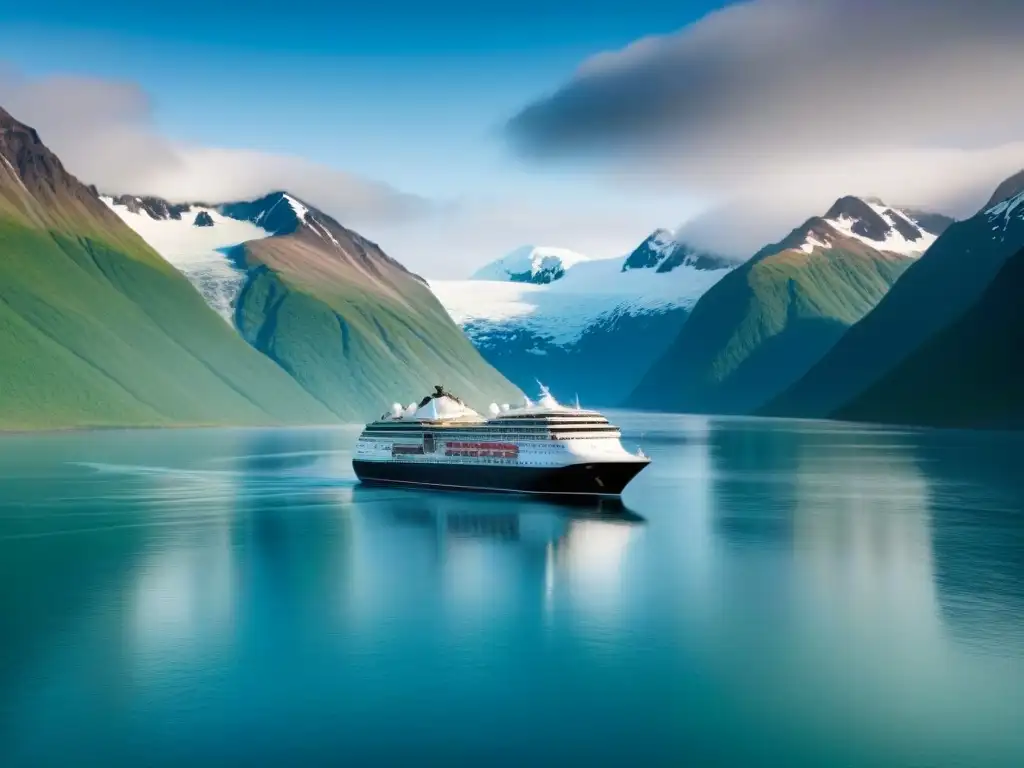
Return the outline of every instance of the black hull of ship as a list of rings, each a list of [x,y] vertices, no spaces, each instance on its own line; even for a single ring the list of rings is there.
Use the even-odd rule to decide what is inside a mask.
[[[534,494],[543,496],[586,497],[619,496],[630,481],[647,466],[648,462],[627,462],[580,464],[558,467],[532,467],[399,462],[354,460],[353,464],[355,472],[360,481],[367,484],[457,490]]]

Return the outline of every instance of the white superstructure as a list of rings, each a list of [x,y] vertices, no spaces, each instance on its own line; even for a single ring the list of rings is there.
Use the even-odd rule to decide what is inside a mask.
[[[599,412],[561,405],[542,385],[540,398],[535,402],[527,399],[519,406],[491,404],[489,417],[483,416],[440,388],[418,405],[412,404],[404,408],[398,404],[376,421],[367,425],[357,444],[356,458],[362,461],[509,467],[553,468],[607,462],[648,462],[645,456],[628,452],[621,443],[621,431]]]

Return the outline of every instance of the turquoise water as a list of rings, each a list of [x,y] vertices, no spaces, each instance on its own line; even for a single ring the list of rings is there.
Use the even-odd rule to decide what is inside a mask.
[[[359,488],[349,466],[357,429],[102,432],[0,437],[0,766],[323,765],[1024,765],[1024,436],[899,431],[780,421],[714,420],[615,413],[632,448],[640,437],[655,462],[626,490],[623,509],[571,507],[505,497]]]

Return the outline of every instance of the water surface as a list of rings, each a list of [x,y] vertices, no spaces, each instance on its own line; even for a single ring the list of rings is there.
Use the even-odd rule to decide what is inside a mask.
[[[720,420],[615,413],[631,448],[641,438],[654,463],[626,490],[623,509],[567,506],[509,497],[361,488],[349,466],[357,429],[116,431],[0,437],[0,766],[443,764],[536,765],[1024,765],[1024,437],[1006,435],[873,429],[808,422]]]

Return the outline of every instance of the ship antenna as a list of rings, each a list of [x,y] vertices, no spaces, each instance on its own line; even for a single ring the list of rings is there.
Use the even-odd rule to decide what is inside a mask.
[[[578,394],[577,392],[575,395],[575,408],[577,411],[581,409]]]

